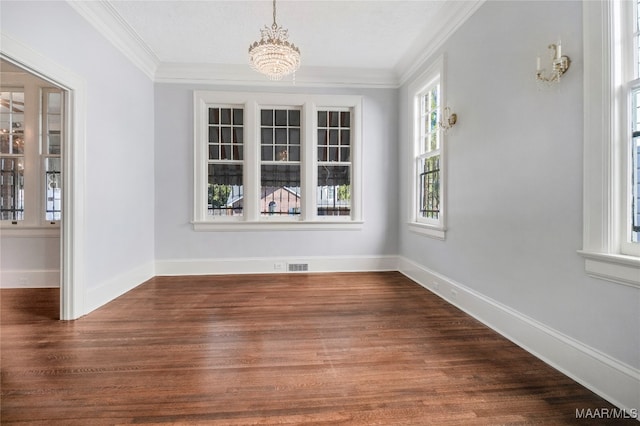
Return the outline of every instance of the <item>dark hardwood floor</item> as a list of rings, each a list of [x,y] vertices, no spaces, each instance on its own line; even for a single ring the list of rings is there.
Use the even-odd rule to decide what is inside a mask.
[[[156,277],[84,318],[69,322],[58,321],[57,289],[1,290],[1,423],[6,424],[76,425],[148,424],[221,425],[278,424],[423,425],[573,424],[606,424],[606,419],[576,420],[576,410],[615,407],[398,273],[250,275],[205,277]],[[623,424],[624,420],[612,420],[608,424]]]

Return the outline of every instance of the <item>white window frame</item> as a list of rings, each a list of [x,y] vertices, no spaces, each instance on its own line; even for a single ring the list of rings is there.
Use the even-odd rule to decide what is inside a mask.
[[[431,66],[411,82],[408,87],[408,124],[410,140],[409,176],[410,204],[408,226],[411,231],[436,239],[444,240],[446,236],[447,190],[447,184],[446,137],[440,129],[440,145],[439,149],[440,161],[440,208],[438,220],[420,218],[418,214],[420,190],[418,182],[418,168],[417,159],[421,151],[419,145],[421,141],[420,119],[421,109],[420,105],[421,97],[427,89],[433,86],[435,82],[439,82],[440,88],[439,98],[440,102],[440,117],[446,104],[445,58],[441,55]]]
[[[238,92],[194,91],[194,190],[192,226],[197,231],[301,230],[360,229],[363,223],[362,156],[362,97],[347,95],[320,95]],[[260,169],[260,108],[301,108],[301,192],[302,196],[301,215],[297,217],[281,217],[261,216],[259,207]],[[231,105],[244,108],[244,130],[243,187],[244,203],[242,216],[212,216],[207,214],[207,140],[208,107],[222,105]],[[352,111],[352,125],[351,216],[318,216],[316,202],[317,172],[317,110],[348,108]]]
[[[25,106],[31,105],[31,108],[25,108],[24,118],[25,134],[25,149],[23,154],[25,167],[24,177],[25,181],[24,193],[25,203],[24,219],[19,221],[7,220],[0,220],[0,229],[3,236],[12,237],[40,237],[59,236],[61,220],[46,220],[45,160],[46,156],[43,151],[43,129],[42,120],[46,117],[46,113],[43,109],[43,97],[46,92],[59,91],[62,97],[61,114],[61,151],[64,144],[66,120],[64,113],[65,109],[65,91],[53,86],[35,82],[33,78],[20,75],[13,81],[4,81],[3,90],[24,92]],[[62,158],[62,150],[58,157]]]
[[[632,251],[637,248],[626,243],[628,224],[628,201],[626,195],[629,185],[628,123],[629,105],[628,91],[622,86],[623,77],[620,59],[622,27],[619,19],[621,11],[617,8],[627,2],[605,1],[601,2],[583,1],[584,84],[584,155],[583,248],[579,252],[585,259],[585,270],[589,276],[621,284],[640,287],[640,256]]]

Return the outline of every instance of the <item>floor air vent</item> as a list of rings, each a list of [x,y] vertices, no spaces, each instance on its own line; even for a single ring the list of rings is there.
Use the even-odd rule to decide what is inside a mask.
[[[291,272],[301,272],[308,271],[309,267],[308,263],[292,263],[288,264],[288,271]]]

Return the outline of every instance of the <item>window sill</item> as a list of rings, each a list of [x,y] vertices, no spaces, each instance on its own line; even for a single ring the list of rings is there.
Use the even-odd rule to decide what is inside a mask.
[[[442,227],[437,226],[418,223],[413,222],[408,223],[410,231],[416,233],[432,238],[444,241],[446,236],[446,229]]]
[[[585,258],[585,269],[588,275],[592,277],[605,280],[624,285],[640,288],[640,257],[616,254],[589,252],[580,250],[578,253]]]
[[[325,231],[328,230],[361,230],[364,222],[360,221],[346,221],[342,222],[334,221],[257,221],[253,222],[243,221],[220,221],[203,221],[191,222],[194,231],[225,231],[229,232],[244,231],[296,231],[319,230]]]
[[[31,238],[46,237],[60,237],[60,229],[59,225],[51,225],[42,227],[40,226],[26,226],[22,225],[0,224],[0,233],[2,237],[27,237]]]

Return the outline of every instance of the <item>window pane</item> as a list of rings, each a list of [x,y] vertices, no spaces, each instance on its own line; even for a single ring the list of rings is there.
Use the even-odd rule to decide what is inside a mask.
[[[350,131],[348,130],[341,130],[340,139],[340,144],[344,146],[346,146],[350,145]]]
[[[299,145],[300,143],[300,129],[298,128],[292,128],[290,129],[289,130],[289,144]]]
[[[317,198],[317,214],[320,216],[348,216],[351,212],[351,178],[349,166],[341,166],[321,165],[318,167]]]
[[[261,110],[261,125],[264,126],[272,126],[273,124],[273,110]]]
[[[341,124],[340,122],[341,127],[350,127],[350,112],[341,112]]]
[[[209,160],[219,160],[220,158],[220,145],[218,144],[209,144],[209,157],[208,155]]]
[[[48,131],[52,131],[59,132],[61,131],[61,116],[59,115],[48,115],[47,118],[47,125]]]
[[[337,130],[333,130],[333,129],[329,131],[329,144],[332,145],[338,145],[339,135],[339,131]]]
[[[7,154],[24,154],[24,92],[0,92],[0,153]]]
[[[277,128],[275,130],[275,143],[278,144],[282,144],[286,145],[287,143],[287,129]]]
[[[291,161],[300,161],[300,147],[298,146],[290,146],[289,149],[288,160]]]
[[[221,108],[220,111],[220,123],[228,125],[231,124],[231,109],[229,108]]]
[[[232,108],[209,108],[208,148],[209,152],[208,159],[224,161],[239,160],[243,160],[243,110],[238,108]]]
[[[222,127],[221,130],[221,143],[225,144],[229,144],[232,140],[231,135],[232,135],[232,131],[231,127]]]
[[[17,133],[11,136],[12,144],[12,153],[15,154],[24,154],[24,141],[23,134],[21,133]]]
[[[261,160],[264,161],[273,161],[274,157],[273,156],[273,147],[269,146],[262,146],[261,151]]]
[[[327,112],[325,111],[319,111],[318,114],[318,126],[321,127],[327,127]]]
[[[419,208],[419,213],[422,218],[439,219],[440,207],[439,203],[440,199],[440,155],[435,155],[425,159],[421,159],[419,167],[420,171],[419,180],[420,201]]]
[[[24,220],[24,162],[23,158],[6,158],[0,158],[0,220],[10,220],[15,221]]]
[[[219,108],[209,108],[209,124],[220,124],[219,113]]]
[[[49,221],[56,221],[61,220],[61,194],[62,190],[61,179],[61,158],[45,158],[45,189],[46,193],[45,206],[45,218]]]
[[[209,129],[209,136],[208,141],[211,143],[215,143],[215,144],[219,143],[219,136],[220,128],[218,127],[210,126]]]
[[[263,128],[261,131],[261,143],[262,145],[273,144],[273,129],[271,128]]]
[[[267,161],[300,162],[300,110],[279,109],[277,110],[262,110],[263,120],[261,131],[261,161]],[[265,124],[272,115],[275,119],[274,124],[270,125]]]
[[[261,172],[260,205],[262,216],[296,216],[300,215],[301,205],[300,180],[300,165],[279,165],[261,165]]]
[[[60,133],[59,133],[51,132],[53,133],[49,133],[47,140],[48,152],[48,154],[57,155],[61,154],[61,138]]]
[[[339,125],[339,112],[335,112],[331,111],[329,113],[329,127],[338,127]]]
[[[60,92],[50,92],[46,95],[48,96],[47,105],[47,114],[61,115],[62,97]]]
[[[233,109],[233,123],[235,126],[239,126],[243,125],[243,110],[241,109]]]
[[[285,126],[288,124],[287,115],[287,110],[275,110],[275,125],[278,126]]]
[[[326,129],[319,129],[318,132],[318,142],[317,142],[319,146],[323,145],[327,145],[328,141],[327,142],[328,133]]]
[[[239,164],[209,164],[208,169],[208,214],[215,216],[242,216],[243,208],[243,166]]]
[[[290,110],[289,113],[289,123],[287,123],[291,126],[300,126],[300,111],[298,110]]]

